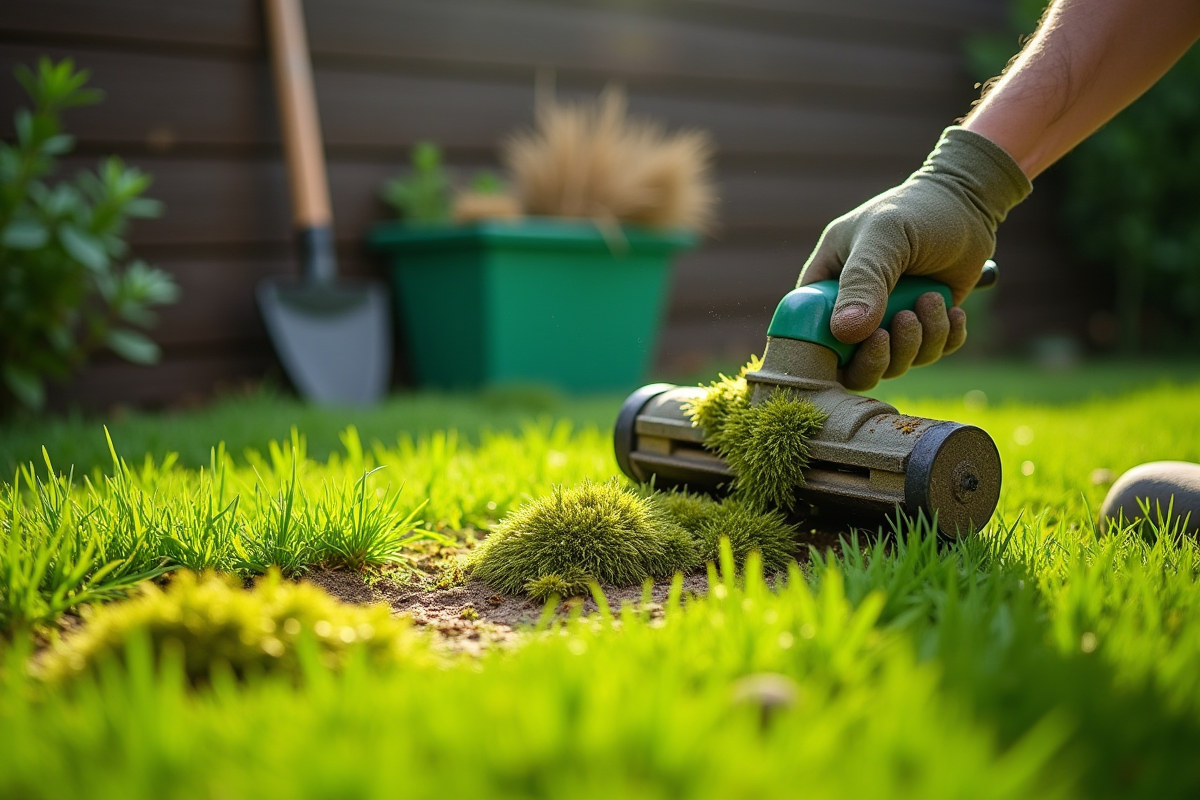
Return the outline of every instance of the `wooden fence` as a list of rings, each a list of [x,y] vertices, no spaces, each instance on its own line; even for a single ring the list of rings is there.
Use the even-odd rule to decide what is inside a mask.
[[[404,169],[412,144],[425,138],[442,144],[452,167],[466,172],[495,164],[498,141],[531,121],[535,74],[553,68],[561,95],[595,94],[612,80],[627,87],[632,110],[678,126],[706,128],[717,140],[721,230],[678,265],[656,369],[695,370],[715,358],[736,359],[761,347],[769,315],[828,220],[902,179],[976,95],[962,56],[962,39],[971,31],[999,28],[1005,16],[1002,0],[506,0],[306,0],[342,266],[351,274],[377,273],[380,266],[361,246],[367,227],[388,214],[376,197],[382,181]],[[21,96],[12,67],[45,55],[74,58],[107,94],[103,105],[71,111],[67,126],[78,138],[77,152],[64,163],[69,172],[114,152],[155,175],[152,194],[166,202],[165,217],[136,224],[130,237],[135,253],[175,275],[184,299],[165,312],[154,335],[166,351],[162,364],[146,369],[101,356],[56,401],[100,408],[113,403],[172,404],[278,370],[251,295],[260,278],[294,271],[286,183],[259,3],[248,0],[13,0],[0,9],[0,115],[6,131]],[[1040,191],[1014,214],[1002,238],[1003,283],[993,299],[993,341],[1013,345],[1038,332],[1080,329],[1088,309],[1078,300],[1065,311],[1052,302],[1073,280],[1049,222],[1053,193]]]

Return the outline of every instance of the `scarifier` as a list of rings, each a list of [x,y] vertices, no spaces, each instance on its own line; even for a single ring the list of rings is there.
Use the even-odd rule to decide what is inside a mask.
[[[782,299],[771,322],[761,369],[747,375],[753,405],[779,389],[811,402],[829,415],[823,429],[810,442],[811,460],[798,498],[820,515],[834,515],[881,525],[899,509],[912,517],[921,513],[937,522],[939,533],[951,537],[969,534],[987,524],[997,505],[1001,484],[1001,465],[997,448],[988,433],[974,426],[901,414],[890,404],[848,392],[837,380],[839,367],[848,363],[856,348],[835,339],[828,328],[839,288],[832,279],[796,289]],[[620,410],[615,432],[616,458],[623,472],[636,482],[654,482],[659,489],[679,486],[720,495],[734,478],[725,461],[704,447],[703,431],[693,425],[684,407],[704,394],[704,388],[653,384],[635,391]],[[935,290],[950,304],[950,289],[943,284],[926,278],[902,277],[890,297],[882,326],[887,327],[896,313],[913,307],[919,296]],[[991,260],[984,267],[976,289],[993,285],[998,272]]]

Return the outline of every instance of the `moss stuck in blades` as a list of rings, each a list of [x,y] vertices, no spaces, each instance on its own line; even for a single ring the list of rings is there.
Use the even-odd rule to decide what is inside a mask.
[[[685,409],[695,425],[703,429],[706,446],[724,458],[734,476],[733,488],[735,495],[755,505],[793,510],[796,502],[796,490],[804,485],[803,469],[810,463],[810,439],[821,430],[827,415],[810,402],[793,397],[784,390],[776,390],[758,404],[751,405],[752,389],[745,376],[761,366],[761,361],[755,356],[735,377],[722,376],[708,387],[704,396]]]
[[[104,661],[125,662],[130,646],[148,646],[156,663],[168,657],[179,660],[188,679],[194,684],[206,684],[214,669],[228,669],[238,678],[254,673],[278,673],[300,676],[303,647],[310,647],[324,666],[335,667],[356,650],[375,663],[389,663],[415,654],[416,638],[405,623],[393,617],[386,605],[367,607],[340,603],[315,585],[283,581],[277,571],[270,572],[250,592],[234,577],[178,572],[164,590],[147,583],[135,598],[93,608],[83,629],[55,644],[44,656],[37,671],[49,682],[97,671]]]
[[[746,375],[761,368],[762,362],[758,356],[752,356],[749,362],[741,368],[737,375],[733,377],[720,374],[718,379],[705,388],[705,394],[685,408],[694,425],[702,429],[705,435],[706,442],[715,448],[716,443],[724,441],[725,424],[731,415],[748,407],[750,403],[752,390],[746,379]]]
[[[612,481],[601,483],[587,481],[573,488],[556,487],[552,493],[522,506],[502,520],[479,548],[472,561],[472,574],[497,590],[507,593],[585,594],[588,580],[622,586],[636,585],[651,577],[669,577],[678,572],[691,570],[701,564],[691,534],[672,520],[654,501]]]

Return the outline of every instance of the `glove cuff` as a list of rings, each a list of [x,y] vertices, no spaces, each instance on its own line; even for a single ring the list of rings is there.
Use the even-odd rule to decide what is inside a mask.
[[[992,223],[993,231],[1005,218],[1010,210],[1026,198],[1032,191],[1032,184],[1015,160],[1001,147],[982,135],[958,126],[951,126],[945,130],[937,144],[917,174],[949,178],[968,194],[972,202]]]

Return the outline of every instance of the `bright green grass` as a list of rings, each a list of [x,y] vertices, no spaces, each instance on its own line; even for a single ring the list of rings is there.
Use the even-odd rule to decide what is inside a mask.
[[[287,441],[293,428],[304,433],[309,454],[322,461],[341,448],[340,433],[352,424],[366,443],[394,444],[401,435],[419,437],[453,429],[461,440],[477,442],[485,432],[518,432],[532,420],[570,420],[577,425],[611,428],[624,396],[573,397],[546,388],[496,389],[475,395],[422,393],[395,395],[373,408],[318,408],[266,389],[246,396],[230,396],[202,410],[163,414],[131,412],[95,419],[76,414],[61,418],[0,422],[0,470],[10,475],[21,463],[41,463],[41,447],[46,446],[56,462],[85,471],[109,466],[110,458],[100,427],[106,424],[122,451],[139,459],[148,454],[159,460],[174,452],[186,467],[207,466],[212,446],[223,441],[230,453],[239,456],[247,449],[266,451],[271,441]]]
[[[351,568],[405,566],[411,545],[468,527],[486,527],[532,497],[548,494],[555,487],[615,473],[610,436],[593,427],[575,433],[569,423],[527,423],[516,433],[481,433],[477,445],[465,444],[453,430],[415,439],[405,434],[391,445],[364,446],[354,427],[341,433],[341,450],[320,461],[309,457],[304,437],[295,431],[287,444],[272,442],[264,453],[249,449],[237,460],[219,447],[211,450],[209,467],[190,470],[169,454],[161,463],[149,457],[128,462],[112,449],[108,469],[77,476],[59,467],[51,454],[41,470],[25,467],[18,482],[0,486],[0,630],[45,624],[79,603],[107,599],[136,581],[178,567],[256,575],[275,567],[292,577],[315,565]]]
[[[819,560],[774,594],[753,573],[659,619],[586,620],[478,658],[448,657],[435,668],[422,659],[388,668],[353,665],[337,674],[310,662],[303,683],[267,678],[190,693],[177,667],[155,675],[135,644],[128,669],[104,669],[98,681],[51,691],[21,678],[19,639],[0,687],[0,796],[41,797],[377,796],[650,797],[1132,797],[1196,796],[1200,786],[1200,559],[1195,542],[1162,535],[1153,545],[1127,532],[1097,537],[1092,516],[1106,488],[1090,481],[1095,468],[1119,471],[1151,459],[1200,460],[1200,384],[1053,407],[1013,403],[966,407],[961,394],[903,404],[904,412],[977,423],[996,437],[1006,478],[996,521],[977,538],[941,547],[919,531],[865,554]],[[403,514],[429,498],[420,515],[433,526],[484,524],[555,484],[615,475],[607,429],[544,426],[474,438],[436,435],[378,447],[344,444],[329,458],[297,460],[297,479],[311,499],[335,483],[346,497],[369,466],[388,465],[369,479],[376,490],[405,481]],[[230,460],[246,504],[244,525],[257,526],[290,476],[290,448]],[[737,701],[739,678],[767,671],[793,680],[799,700],[763,727],[760,711]],[[185,505],[202,480],[198,471],[176,464],[153,476],[155,503]]]
[[[229,452],[239,457],[247,448],[265,452],[271,440],[286,441],[293,427],[305,434],[309,453],[319,460],[340,449],[339,435],[347,426],[354,425],[365,443],[392,443],[403,433],[416,437],[454,428],[465,441],[476,442],[484,431],[517,431],[532,418],[567,419],[579,427],[593,426],[610,430],[624,396],[572,397],[545,388],[497,389],[477,395],[399,394],[375,408],[316,408],[267,389],[245,396],[231,396],[203,410],[166,414],[131,412],[98,420],[81,416],[0,422],[0,474],[11,475],[20,463],[41,463],[41,447],[46,446],[57,463],[86,472],[95,467],[107,468],[110,458],[99,426],[107,425],[123,452],[140,460],[146,453],[161,461],[168,453],[177,453],[182,464],[197,468],[209,464],[210,448],[223,440]],[[1200,380],[1200,361],[1154,362],[1088,362],[1068,371],[1044,372],[1020,362],[980,362],[955,358],[911,371],[899,379],[884,381],[868,394],[888,402],[905,403],[915,398],[961,400],[968,391],[980,390],[992,406],[1008,402],[1064,404],[1118,395],[1167,383],[1188,383]],[[708,384],[717,369],[693,376],[661,378],[685,385]],[[724,372],[735,375],[741,363],[731,365]]]

